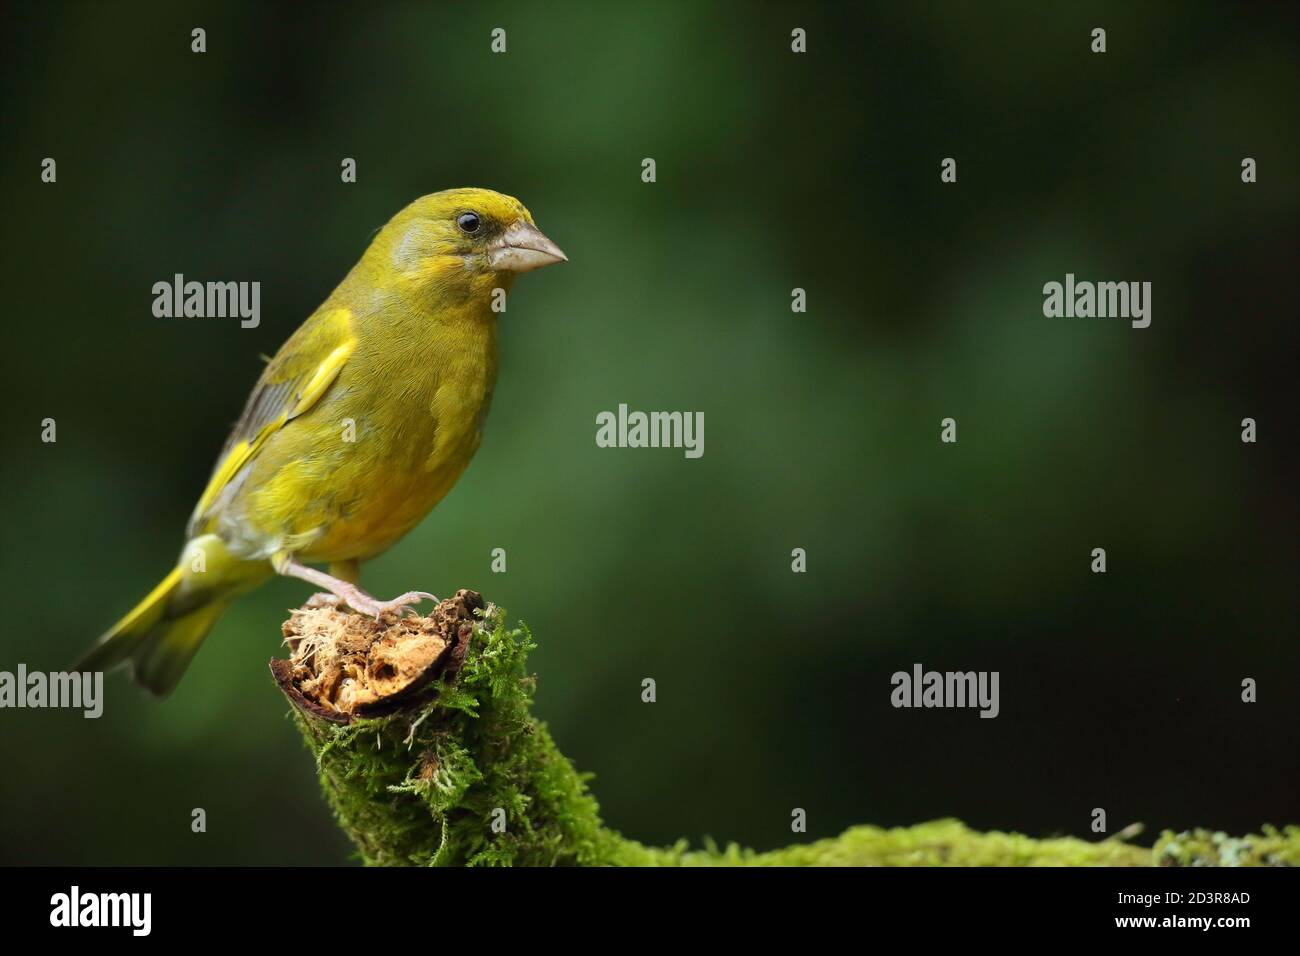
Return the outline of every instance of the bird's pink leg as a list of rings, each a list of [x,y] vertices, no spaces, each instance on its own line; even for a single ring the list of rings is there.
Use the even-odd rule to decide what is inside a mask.
[[[427,592],[411,591],[387,601],[379,601],[355,584],[300,563],[291,556],[282,554],[274,557],[271,562],[278,574],[303,580],[325,589],[335,600],[324,594],[314,595],[308,602],[309,606],[344,603],[358,612],[377,618],[386,613],[393,611],[401,612],[404,608],[424,600],[438,601],[437,597]]]

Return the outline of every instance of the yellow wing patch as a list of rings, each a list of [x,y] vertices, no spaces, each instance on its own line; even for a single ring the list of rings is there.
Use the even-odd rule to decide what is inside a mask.
[[[225,488],[256,455],[270,437],[289,422],[310,410],[334,382],[356,345],[350,328],[351,313],[344,308],[316,316],[303,325],[285,344],[263,372],[190,519],[189,535],[196,533]]]

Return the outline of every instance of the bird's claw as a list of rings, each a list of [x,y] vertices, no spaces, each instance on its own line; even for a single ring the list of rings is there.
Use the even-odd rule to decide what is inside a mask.
[[[438,598],[434,595],[427,592],[411,591],[387,601],[379,601],[368,597],[356,603],[350,598],[347,603],[355,610],[372,617],[379,618],[388,613],[395,612],[399,618],[407,613],[416,614],[413,605],[425,600],[437,602]]]
[[[425,600],[437,602],[438,598],[431,593],[420,591],[410,591],[388,601],[378,600],[355,584],[330,578],[332,590],[315,593],[302,605],[303,609],[315,609],[325,607],[341,608],[345,606],[357,612],[377,619],[395,611],[400,618],[409,611],[412,615],[418,613],[410,606]]]

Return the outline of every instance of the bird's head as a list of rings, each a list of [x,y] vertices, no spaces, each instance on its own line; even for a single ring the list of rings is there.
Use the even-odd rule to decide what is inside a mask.
[[[508,288],[516,275],[567,260],[563,252],[537,228],[528,209],[515,198],[487,189],[462,187],[422,196],[403,209],[380,231],[367,255],[371,268],[396,273],[403,285],[418,292],[458,293],[469,296],[489,294],[493,288]]]

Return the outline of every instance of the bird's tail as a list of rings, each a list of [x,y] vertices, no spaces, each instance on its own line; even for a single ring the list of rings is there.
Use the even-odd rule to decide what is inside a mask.
[[[131,611],[105,634],[75,667],[82,671],[106,671],[130,662],[134,680],[161,698],[174,690],[202,642],[234,598],[262,582],[272,573],[268,562],[244,562],[228,552],[224,544],[214,535],[203,535],[189,541],[178,565]]]
[[[159,697],[168,695],[178,683],[201,643],[230,603],[228,598],[219,598],[186,607],[176,600],[181,590],[184,577],[183,568],[177,567],[130,612],[111,628],[75,666],[77,671],[107,671],[128,662],[132,665],[133,679]]]

